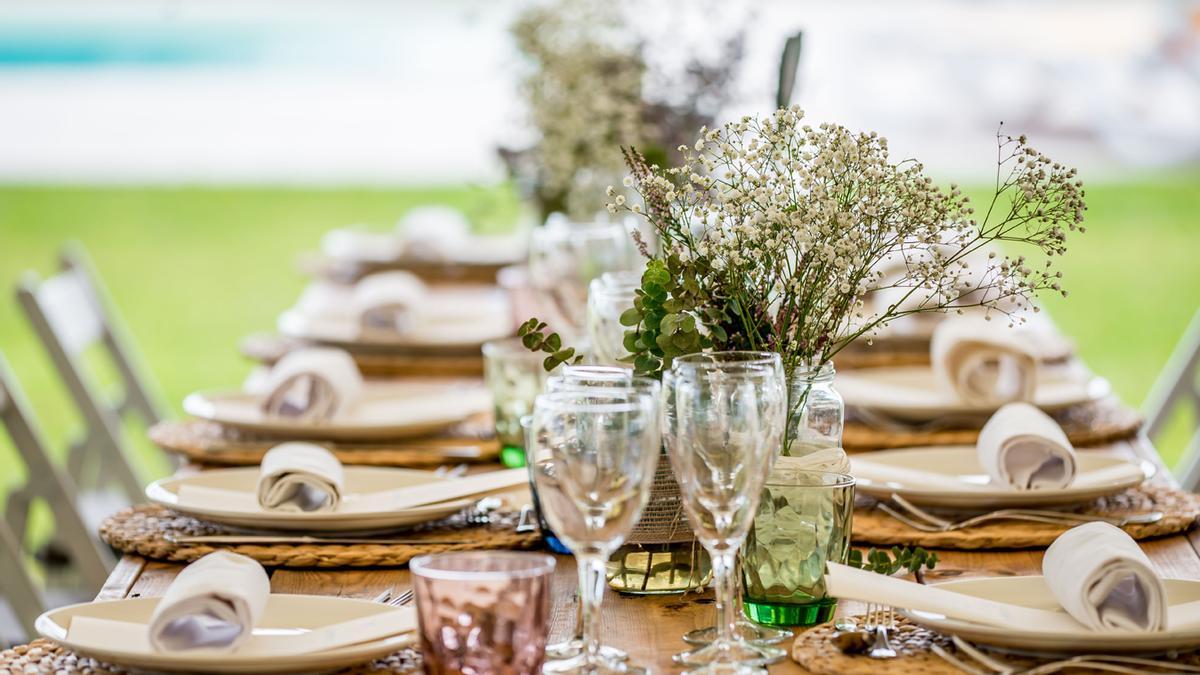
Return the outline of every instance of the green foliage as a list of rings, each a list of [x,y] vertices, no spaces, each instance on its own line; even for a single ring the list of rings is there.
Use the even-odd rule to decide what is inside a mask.
[[[543,367],[547,372],[552,371],[564,363],[577,364],[583,359],[583,354],[577,354],[575,349],[570,347],[564,347],[560,336],[556,333],[546,333],[547,324],[534,317],[522,324],[518,330],[518,335],[526,348],[534,352],[543,352],[549,355],[543,360]]]
[[[869,548],[864,559],[862,551],[855,549],[850,550],[847,562],[849,566],[886,575],[891,575],[903,569],[907,569],[909,573],[915,573],[923,568],[933,570],[938,562],[937,554],[918,547],[913,549],[895,546],[889,551]]]

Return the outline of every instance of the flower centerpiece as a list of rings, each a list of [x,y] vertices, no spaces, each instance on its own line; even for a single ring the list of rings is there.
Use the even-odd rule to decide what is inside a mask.
[[[703,124],[710,124],[718,110],[727,102],[731,83],[742,59],[744,38],[740,25],[714,50],[710,42],[688,52],[682,60],[659,59],[646,45],[663,42],[646,35],[646,22],[630,20],[633,5],[591,0],[557,0],[530,6],[520,14],[511,29],[516,45],[530,66],[521,86],[530,125],[539,135],[533,144],[520,148],[501,147],[499,153],[515,179],[544,217],[557,211],[577,220],[588,220],[605,208],[604,187],[625,172],[620,147],[635,145],[653,162],[675,161],[674,149]]]
[[[656,164],[635,148],[623,149],[629,175],[623,180],[633,199],[609,186],[609,212],[629,212],[644,219],[658,239],[652,247],[639,237],[638,246],[649,259],[633,305],[622,316],[629,359],[638,374],[659,375],[678,356],[703,350],[759,350],[780,352],[787,373],[813,373],[856,339],[868,340],[892,320],[915,313],[977,311],[1018,323],[1037,308],[1032,299],[1044,291],[1066,295],[1053,261],[1066,251],[1067,233],[1083,229],[1084,193],[1075,169],[1062,166],[1028,146],[1025,138],[998,133],[997,172],[992,196],[980,214],[956,186],[938,187],[916,160],[892,161],[886,139],[873,132],[854,132],[837,124],[808,125],[797,106],[762,117],[745,117],[713,129],[702,128],[693,145],[678,145],[680,161],[671,167]],[[579,358],[535,319],[520,327],[528,348],[547,351],[546,366]],[[794,417],[803,408],[807,391],[794,385],[789,411]]]

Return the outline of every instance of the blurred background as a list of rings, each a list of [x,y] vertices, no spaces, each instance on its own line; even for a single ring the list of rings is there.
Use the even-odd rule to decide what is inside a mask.
[[[522,201],[497,151],[536,140],[519,88],[526,65],[509,29],[526,4],[510,0],[336,0],[75,1],[0,4],[0,281],[11,288],[24,270],[52,271],[60,244],[75,239],[85,244],[166,399],[176,408],[188,391],[240,382],[251,366],[235,350],[243,334],[272,328],[277,313],[293,301],[305,282],[292,266],[298,253],[316,248],[324,231],[356,222],[388,227],[415,205],[448,204],[462,209],[480,230],[501,231],[538,216]],[[633,12],[648,54],[669,63],[683,50],[721,58],[722,32],[737,25],[746,39],[717,119],[773,109],[785,39],[803,34],[793,97],[814,121],[829,120],[888,136],[895,156],[919,156],[938,180],[956,181],[980,195],[994,177],[996,129],[1028,134],[1031,144],[1065,164],[1077,166],[1087,185],[1088,229],[1061,263],[1070,297],[1046,305],[1089,362],[1132,405],[1139,406],[1200,302],[1200,4],[1194,0],[941,0],[822,3],[781,1],[745,3],[648,2]],[[24,386],[54,449],[62,449],[78,419],[10,292],[0,295],[0,348]],[[1188,439],[1182,423],[1160,443],[1167,463],[1175,462]],[[0,437],[0,464],[11,481],[22,470]],[[143,446],[147,477],[165,472],[165,463]]]

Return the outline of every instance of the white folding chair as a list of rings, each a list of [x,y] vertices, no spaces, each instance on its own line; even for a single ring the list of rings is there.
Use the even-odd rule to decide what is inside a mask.
[[[29,271],[18,287],[17,296],[24,311],[47,350],[72,399],[84,419],[84,434],[71,448],[67,464],[69,473],[86,495],[114,483],[129,504],[141,500],[142,484],[129,457],[128,443],[122,425],[124,417],[134,413],[148,426],[163,419],[162,408],[151,393],[142,369],[132,355],[131,343],[121,325],[82,248],[76,244],[64,248],[60,273],[43,281]],[[94,375],[88,370],[82,356],[93,345],[100,345],[112,363],[121,383],[122,393],[115,402],[103,395]]]
[[[1193,434],[1182,458],[1175,468],[1175,473],[1184,488],[1194,492],[1200,485],[1200,310],[1198,310],[1147,397],[1144,407],[1146,419],[1145,432],[1153,442],[1159,438],[1173,415],[1182,404],[1188,404],[1193,419]]]
[[[30,510],[36,499],[44,500],[53,514],[55,530],[53,540],[66,554],[84,587],[94,595],[102,587],[115,561],[112,552],[101,543],[80,515],[77,493],[70,477],[49,458],[43,438],[32,416],[27,402],[4,358],[0,354],[0,420],[26,469],[25,484],[10,489],[5,506],[1,541],[5,550],[0,562],[0,585],[19,617],[30,625],[41,609],[41,597],[25,566],[22,546],[28,527]]]
[[[0,594],[8,603],[29,638],[37,635],[34,625],[36,619],[46,608],[41,592],[26,566],[22,547],[19,540],[5,521],[0,520]]]

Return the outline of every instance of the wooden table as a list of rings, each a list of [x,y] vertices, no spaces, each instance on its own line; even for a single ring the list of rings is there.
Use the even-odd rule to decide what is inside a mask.
[[[712,624],[713,614],[711,594],[633,597],[610,593],[604,601],[603,632],[607,643],[629,650],[634,663],[649,667],[655,672],[675,672],[670,655],[687,647],[679,638],[687,631]],[[408,569],[325,570],[299,570],[277,569],[271,575],[272,592],[335,595],[370,599],[388,588],[402,589],[410,586]],[[938,550],[940,561],[936,571],[926,575],[928,581],[952,578],[1040,574],[1041,550],[960,552]],[[137,556],[124,556],[99,594],[98,599],[161,595],[182,566],[145,560]],[[1200,533],[1192,533],[1149,541],[1142,544],[1162,576],[1200,579]],[[574,628],[576,597],[575,565],[569,556],[559,556],[554,588],[552,640],[562,638]],[[1145,439],[1116,444],[1103,452],[1149,459],[1159,467],[1158,482],[1172,480],[1152,446]],[[771,668],[771,673],[799,673],[804,671],[788,660]],[[855,613],[863,609],[856,603],[843,603],[840,612]]]

